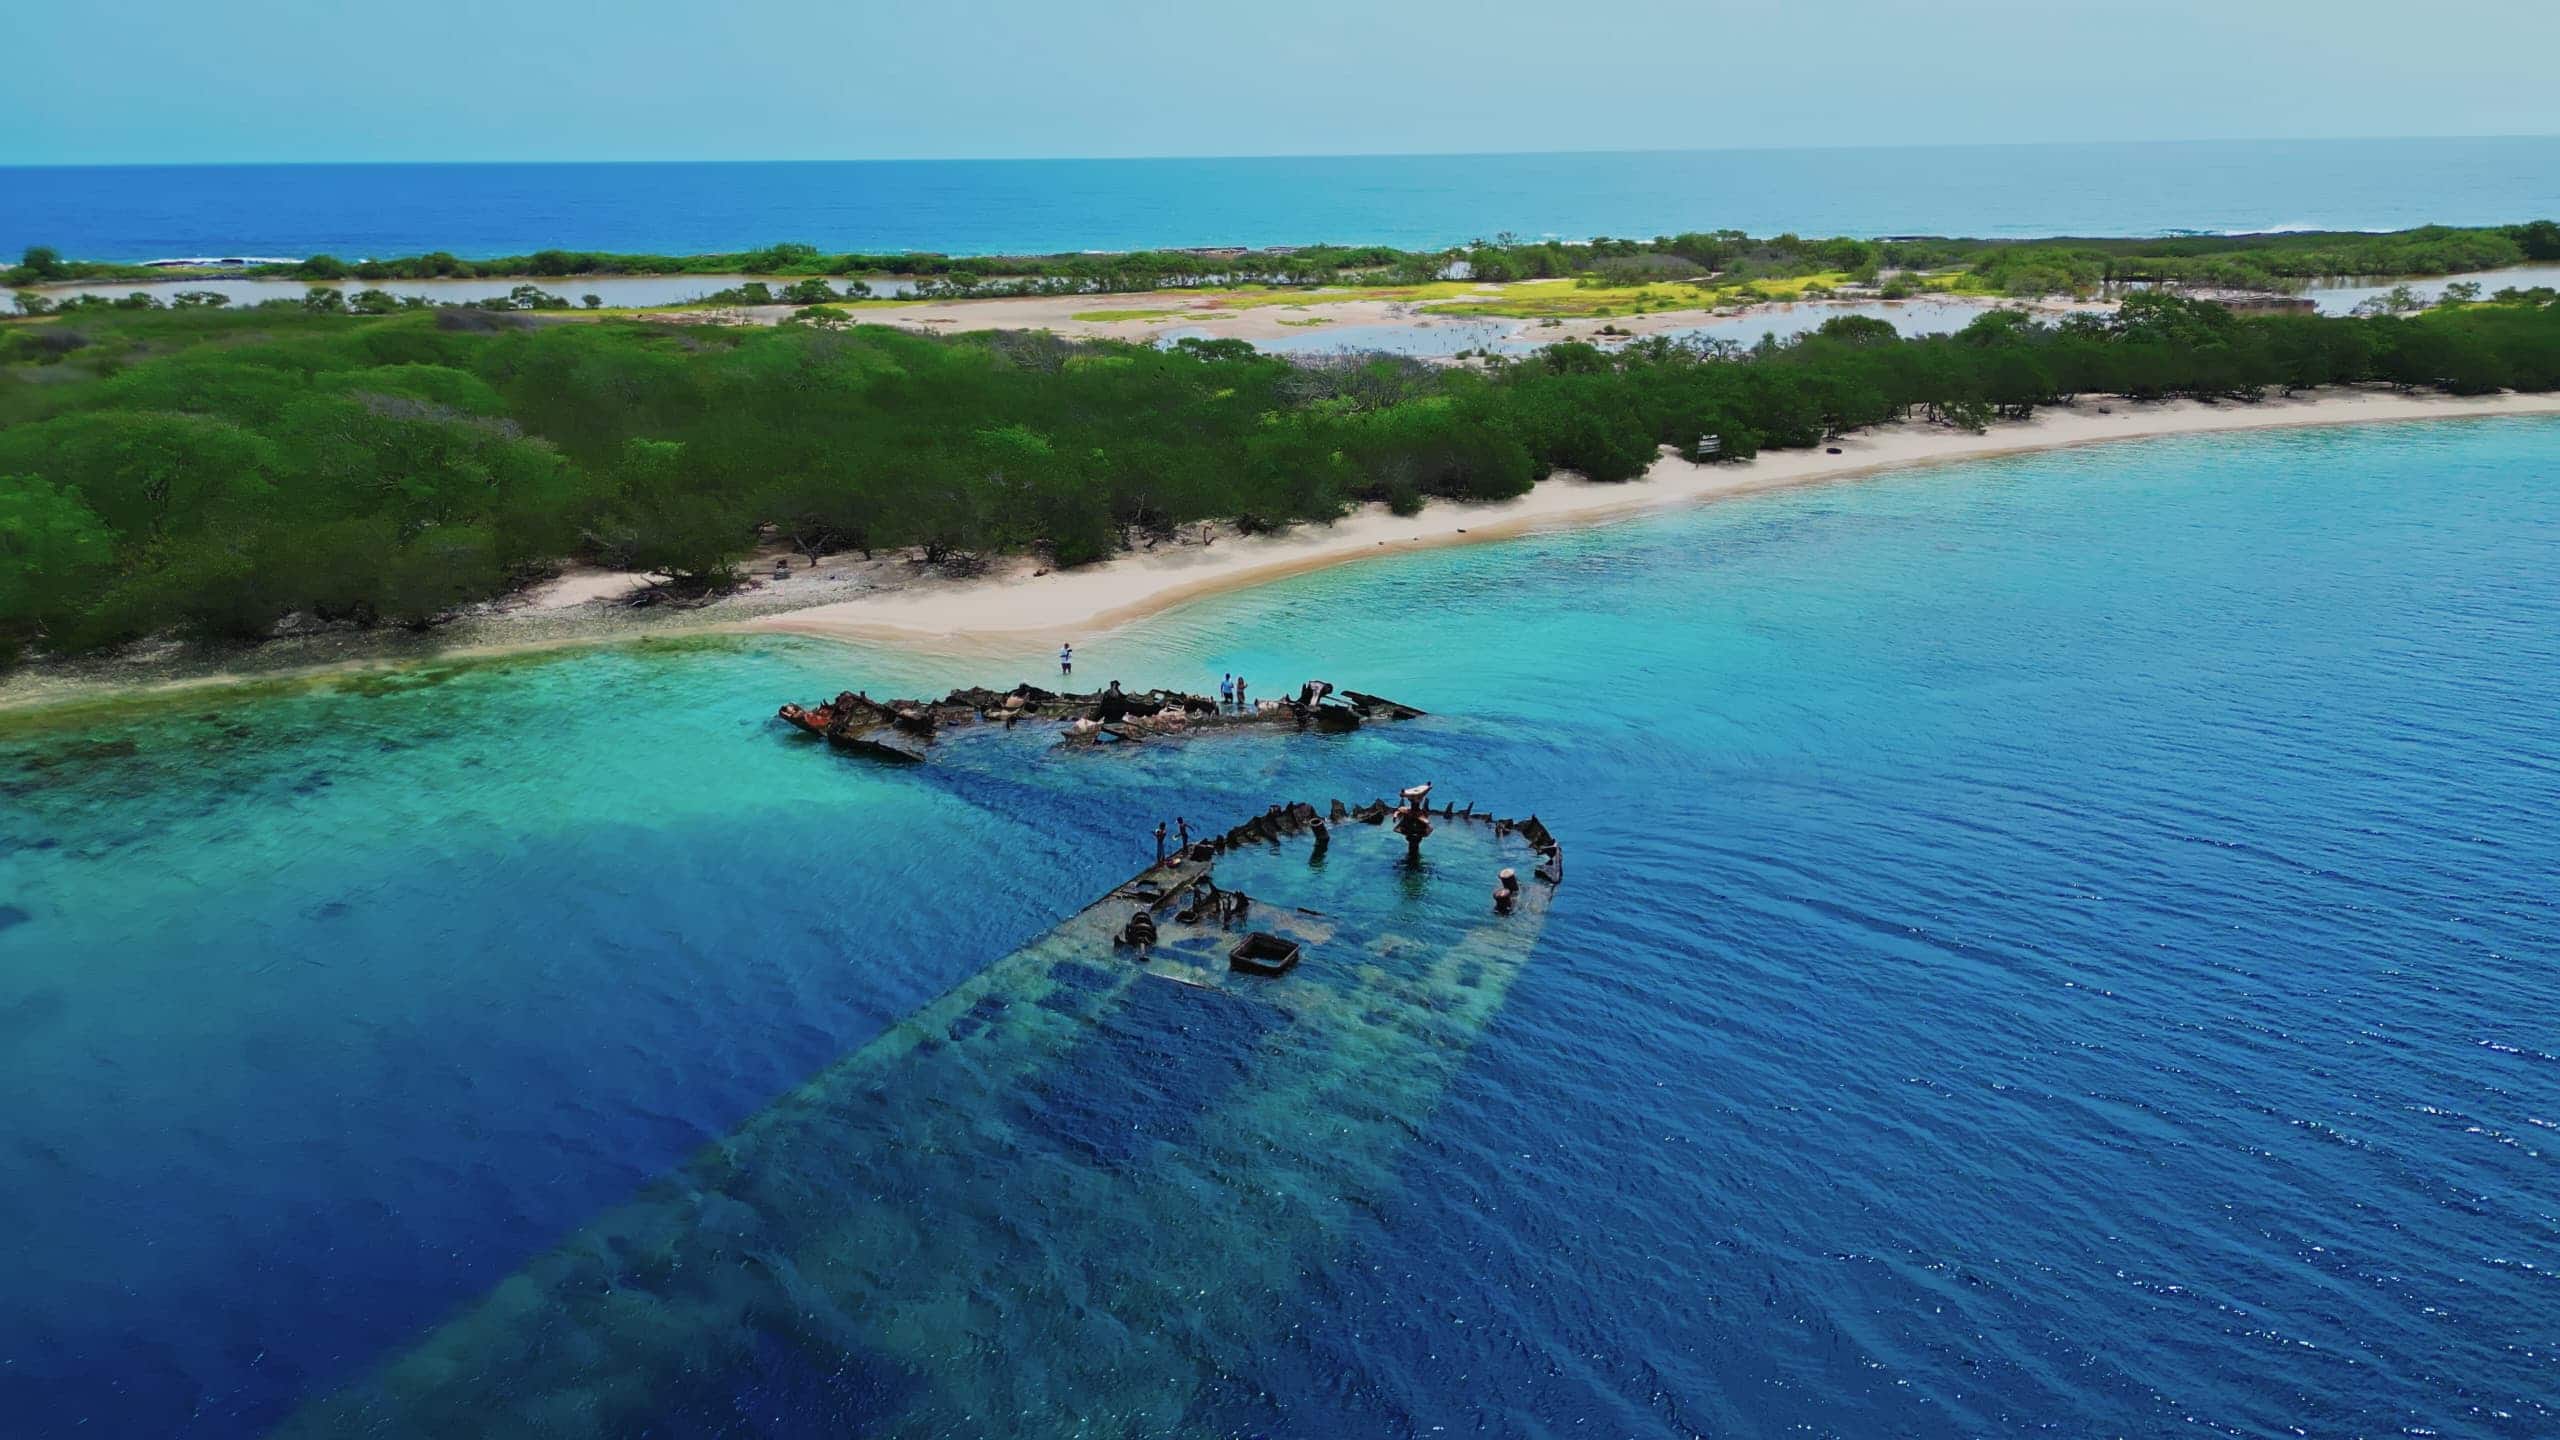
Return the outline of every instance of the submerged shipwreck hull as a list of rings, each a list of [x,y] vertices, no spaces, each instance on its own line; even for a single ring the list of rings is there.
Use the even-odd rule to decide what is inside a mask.
[[[1542,934],[1550,886],[1532,879],[1506,915],[1492,913],[1492,875],[1504,865],[1530,876],[1534,828],[1445,813],[1418,872],[1386,826],[1334,825],[1319,846],[1313,808],[1291,805],[1148,870],[894,1027],[536,1261],[366,1379],[294,1416],[283,1435],[586,1437],[803,1432],[887,1435],[1007,1434],[1072,1416],[1089,1434],[1219,1433],[1220,1379],[1251,1363],[1346,1225],[1399,1191],[1398,1157],[1502,1002]],[[1202,884],[1251,891],[1250,927],[1296,950],[1286,973],[1268,977],[1230,967],[1243,936],[1219,928]],[[1119,942],[1142,912],[1158,938],[1145,962]]]
[[[1170,691],[1070,694],[1023,685],[1001,692],[978,687],[956,690],[939,700],[911,699],[874,700],[864,692],[848,691],[818,705],[783,704],[777,714],[786,725],[857,753],[904,764],[923,761],[935,739],[946,732],[984,725],[1053,727],[1064,744],[1103,744],[1247,730],[1341,733],[1375,720],[1407,720],[1425,715],[1420,709],[1365,692],[1327,688],[1320,696],[1300,695],[1239,711],[1209,698]]]

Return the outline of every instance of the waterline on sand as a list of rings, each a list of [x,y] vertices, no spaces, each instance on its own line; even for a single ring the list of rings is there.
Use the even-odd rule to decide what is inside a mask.
[[[1206,597],[1381,555],[1483,542],[1617,521],[1710,501],[1913,468],[2108,442],[2317,426],[2560,414],[2560,395],[2506,393],[2471,398],[2356,387],[2253,403],[2083,401],[1975,432],[1918,424],[1887,426],[1840,437],[1823,450],[1768,451],[1749,462],[1701,465],[1667,454],[1639,481],[1602,485],[1559,474],[1515,500],[1480,506],[1441,502],[1407,518],[1372,504],[1333,524],[1127,553],[1097,565],[1052,572],[1026,556],[965,579],[898,576],[851,595],[758,585],[695,610],[639,613],[602,598],[560,608],[498,607],[425,637],[336,632],[206,659],[85,662],[32,667],[0,682],[0,712],[48,709],[139,693],[295,679],[575,647],[722,634],[791,634],[883,645],[941,658],[1003,658],[1033,646],[1107,630]],[[579,580],[584,591],[604,598],[613,589],[590,575]]]

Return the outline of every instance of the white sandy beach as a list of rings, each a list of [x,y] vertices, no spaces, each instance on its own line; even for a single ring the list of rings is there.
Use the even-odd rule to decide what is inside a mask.
[[[1330,526],[1300,526],[1281,534],[1124,555],[1100,566],[1034,575],[1028,561],[974,580],[910,586],[742,622],[730,628],[883,642],[942,652],[1007,652],[1109,628],[1197,597],[1376,555],[1596,523],[1717,499],[1907,467],[2093,443],[2286,427],[2505,415],[2560,414],[2560,395],[2505,395],[2466,398],[2356,390],[2254,404],[2084,402],[1976,433],[1911,423],[1843,437],[1835,449],[1768,452],[1749,462],[1701,466],[1666,454],[1641,481],[1606,486],[1559,475],[1512,502],[1475,506],[1435,503],[1414,517],[1397,517],[1374,505]]]
[[[543,586],[465,617],[431,636],[337,630],[292,637],[209,661],[167,647],[117,659],[28,667],[0,681],[0,710],[37,708],[152,690],[307,677],[409,664],[637,640],[729,633],[795,634],[878,644],[936,655],[1003,657],[1096,634],[1196,598],[1371,557],[1601,523],[1721,499],[1920,466],[2087,444],[2304,426],[2560,414],[2560,394],[2459,397],[2355,388],[2248,405],[2084,400],[1976,433],[1914,423],[1842,437],[1836,450],[1777,451],[1748,462],[1703,466],[1665,455],[1642,480],[1605,486],[1560,474],[1515,500],[1487,506],[1435,502],[1411,518],[1371,505],[1331,525],[1303,525],[1269,536],[1243,536],[1216,526],[1215,542],[1168,544],[1072,571],[1049,571],[1033,558],[1017,558],[970,578],[942,578],[903,555],[834,555],[813,571],[797,560],[784,581],[765,575],[734,594],[697,608],[630,609],[621,598],[650,584],[647,576],[577,566]]]

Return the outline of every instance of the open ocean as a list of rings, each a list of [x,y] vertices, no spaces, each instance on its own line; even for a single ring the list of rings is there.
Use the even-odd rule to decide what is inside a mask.
[[[484,1296],[530,1328],[511,1360],[572,1391],[625,1343],[672,1356],[651,1436],[1134,1434],[1357,1436],[2551,1435],[2560,1432],[2560,891],[2560,421],[2519,418],[2164,440],[1905,473],[1557,536],[1386,558],[1202,602],[1078,644],[1081,674],[1202,687],[1239,668],[1274,695],[1311,673],[1422,704],[1433,718],[1332,740],[1242,738],[1018,763],[1004,746],[891,772],[792,741],[770,717],[780,699],[1046,676],[1044,655],[993,671],[798,640],[660,644],[149,703],[0,742],[0,1428],[14,1438],[256,1435],[367,1376]],[[1542,945],[1428,1104],[1382,1092],[1400,1149],[1309,1246],[1278,1257],[1204,1238],[1304,1156],[1185,1148],[1193,1031],[1162,1035],[1120,1109],[1074,1109],[1077,1087],[985,1119],[1186,1177],[1143,1234],[1111,1189],[1021,1206],[916,1195],[894,1160],[843,1194],[872,1212],[912,1203],[915,1236],[999,1223],[1012,1256],[1055,1283],[1109,1268],[1122,1303],[1009,1314],[1002,1284],[950,1296],[954,1338],[1005,1318],[1009,1376],[1125,1371],[1129,1408],[979,1417],[918,1412],[853,1272],[758,1248],[772,1224],[716,1189],[671,1192],[698,1248],[734,1241],[795,1303],[762,1311],[747,1359],[655,1298],[687,1281],[598,1219],[893,1023],[1135,869],[1159,817],[1221,823],[1280,794],[1366,796],[1427,776],[1449,797],[1547,817],[1572,859]],[[570,1236],[614,1283],[567,1298],[600,1324],[553,1333],[520,1269]],[[974,1113],[930,1094],[898,1101],[963,1134]],[[587,1434],[567,1413],[474,1434]],[[1132,1059],[1103,1054],[1092,1084],[1125,1096]]]
[[[0,255],[43,243],[75,258],[132,261],[178,256],[333,254],[350,259],[443,250],[467,257],[522,254],[549,247],[652,253],[710,253],[796,240],[835,250],[992,254],[1219,244],[1379,243],[1430,248],[1510,231],[1525,237],[1639,236],[1733,227],[1760,234],[2147,235],[2172,230],[2387,229],[2434,223],[2487,225],[2560,214],[2560,137],[1244,159],[601,164],[318,165],[0,168]]]

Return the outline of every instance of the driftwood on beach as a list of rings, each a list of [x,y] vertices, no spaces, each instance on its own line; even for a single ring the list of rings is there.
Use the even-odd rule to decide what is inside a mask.
[[[940,699],[875,699],[861,691],[846,691],[818,705],[784,704],[777,715],[792,727],[858,753],[899,763],[922,762],[936,738],[947,731],[982,726],[1054,728],[1062,745],[1096,745],[1255,729],[1327,733],[1346,732],[1372,720],[1406,720],[1424,715],[1420,709],[1368,693],[1311,682],[1293,696],[1240,708],[1208,697],[1167,690],[1062,693],[1024,684],[1003,692],[975,686],[954,690]]]

